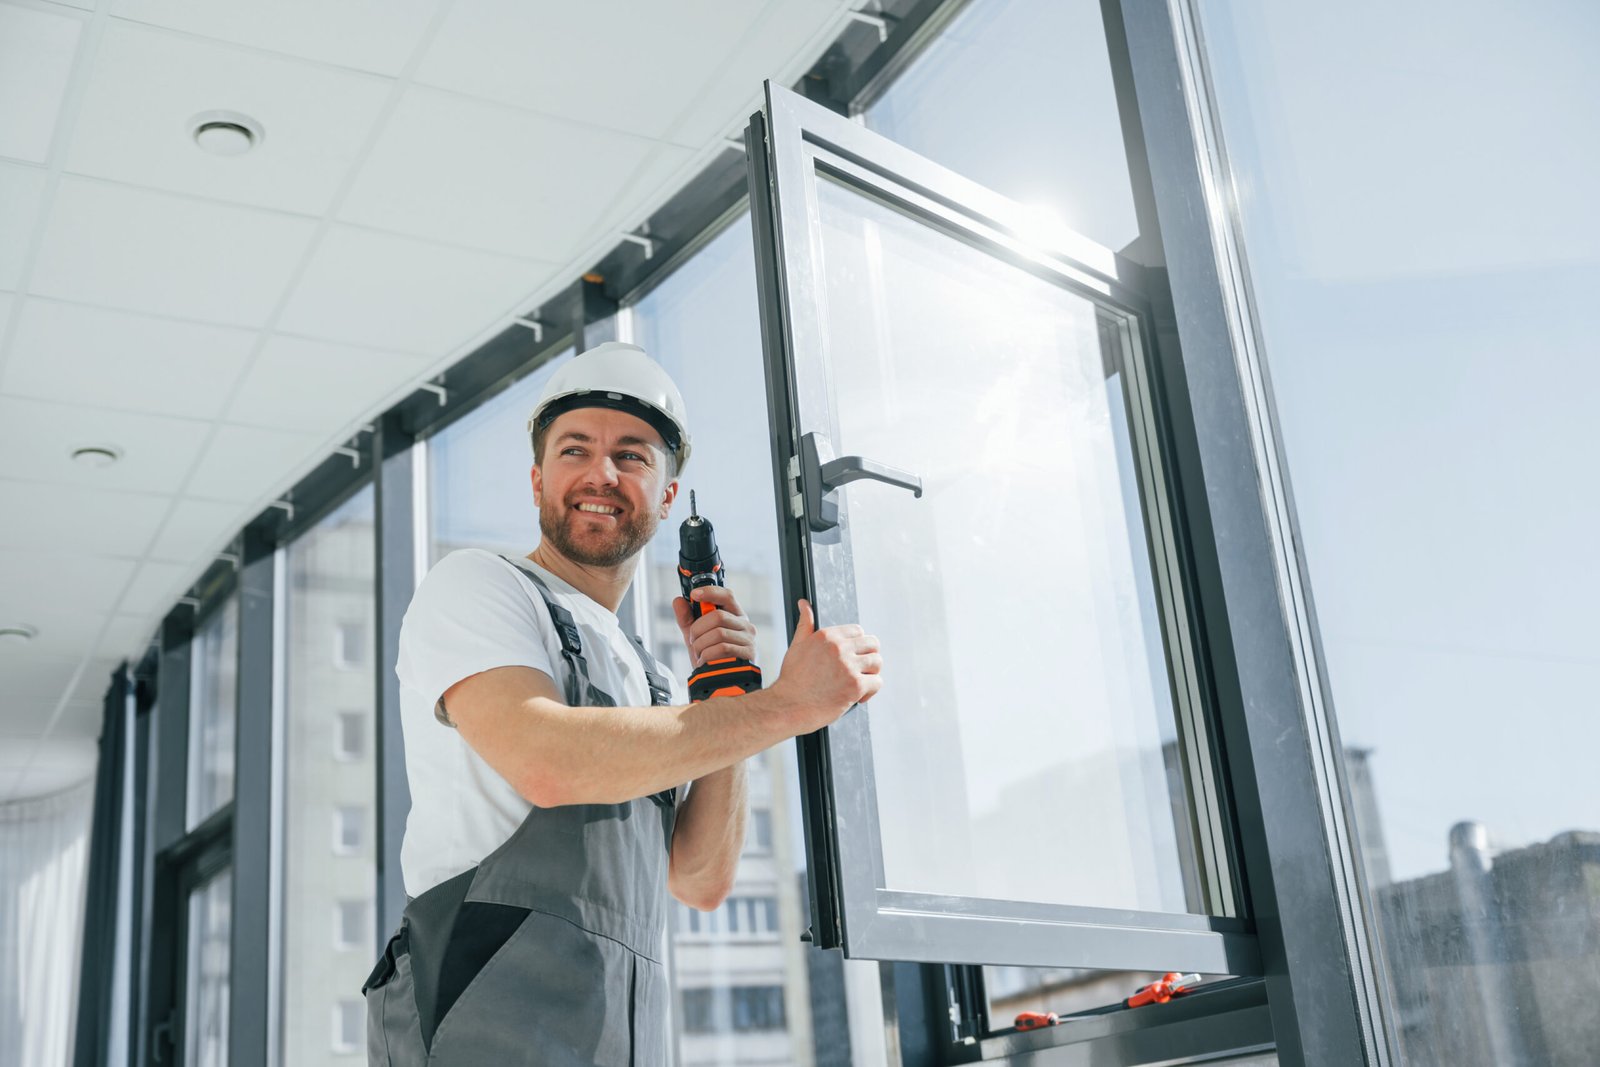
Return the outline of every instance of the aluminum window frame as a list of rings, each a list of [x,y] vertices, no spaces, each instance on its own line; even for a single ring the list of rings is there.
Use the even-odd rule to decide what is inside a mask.
[[[1019,236],[1030,228],[1023,208],[796,94],[768,85],[765,115],[753,120],[746,141],[754,169],[751,187],[766,194],[755,214],[764,232],[756,240],[767,347],[783,368],[769,368],[769,399],[775,427],[788,414],[774,453],[779,516],[789,591],[806,590],[822,618],[856,618],[853,575],[848,563],[849,508],[841,493],[838,538],[817,539],[788,505],[800,481],[790,479],[802,429],[820,429],[836,440],[818,295],[821,275],[817,190],[821,180],[837,181],[925,225],[1085,298],[1118,321],[1133,355],[1123,366],[1145,514],[1145,533],[1156,587],[1198,850],[1202,856],[1203,899],[1213,914],[1188,915],[907,892],[885,888],[868,730],[864,716],[850,713],[820,734],[821,758],[805,781],[813,864],[832,863],[835,890],[818,892],[813,913],[828,918],[813,932],[822,946],[843,946],[847,955],[885,960],[1196,971],[1248,975],[1260,968],[1253,935],[1233,878],[1232,836],[1214,774],[1193,774],[1193,765],[1212,766],[1211,725],[1194,665],[1196,653],[1178,544],[1170,525],[1165,451],[1147,381],[1153,315],[1143,268],[1085,239],[1066,233],[1048,250]],[[824,360],[800,380],[800,360]],[[817,568],[828,571],[828,582],[815,582]]]

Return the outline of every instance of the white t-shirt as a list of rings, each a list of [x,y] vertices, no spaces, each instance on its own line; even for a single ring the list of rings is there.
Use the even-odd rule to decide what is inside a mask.
[[[498,666],[525,666],[545,672],[564,695],[568,669],[547,607],[530,582],[514,573],[501,556],[478,548],[451,552],[430,570],[416,591],[403,620],[396,666],[411,804],[400,859],[406,892],[413,897],[477,864],[511,836],[532,807],[451,728],[436,719],[434,707],[441,695],[458,681]],[[539,575],[558,603],[571,612],[579,630],[591,682],[622,706],[650,706],[651,696],[639,656],[615,615],[573,587],[523,557],[511,561]],[[684,681],[670,677],[673,703],[688,703]]]

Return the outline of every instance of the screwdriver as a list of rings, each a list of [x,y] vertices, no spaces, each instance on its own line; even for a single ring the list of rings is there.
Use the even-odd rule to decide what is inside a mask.
[[[698,514],[695,492],[690,490],[691,515],[680,525],[680,554],[678,570],[683,597],[688,600],[697,619],[717,609],[711,603],[693,601],[691,594],[694,589],[709,585],[725,586],[725,573],[711,523]],[[691,704],[715,697],[746,693],[762,688],[761,668],[741,658],[729,657],[707,662],[691,672],[688,683]]]

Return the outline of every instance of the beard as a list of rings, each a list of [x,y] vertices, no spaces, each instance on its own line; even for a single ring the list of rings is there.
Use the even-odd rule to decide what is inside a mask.
[[[569,514],[584,515],[566,503],[554,504],[549,501],[541,508],[539,521],[542,537],[564,557],[581,565],[603,568],[616,567],[640,551],[655,533],[659,523],[653,511],[629,511],[621,497],[612,497],[613,502],[625,509],[612,530],[574,535]]]

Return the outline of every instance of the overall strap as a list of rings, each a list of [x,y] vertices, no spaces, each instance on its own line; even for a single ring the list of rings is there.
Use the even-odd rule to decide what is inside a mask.
[[[647,650],[639,636],[630,634],[630,639],[639,657],[645,673],[653,706],[665,706],[672,702],[670,686],[665,677],[652,668],[660,665]]]
[[[563,657],[568,666],[565,697],[569,706],[616,706],[615,700],[597,689],[591,682],[579,631],[573,615],[556,601],[544,581],[533,573],[502,556],[503,560],[517,573],[530,582],[539,593],[546,606],[561,643]]]

